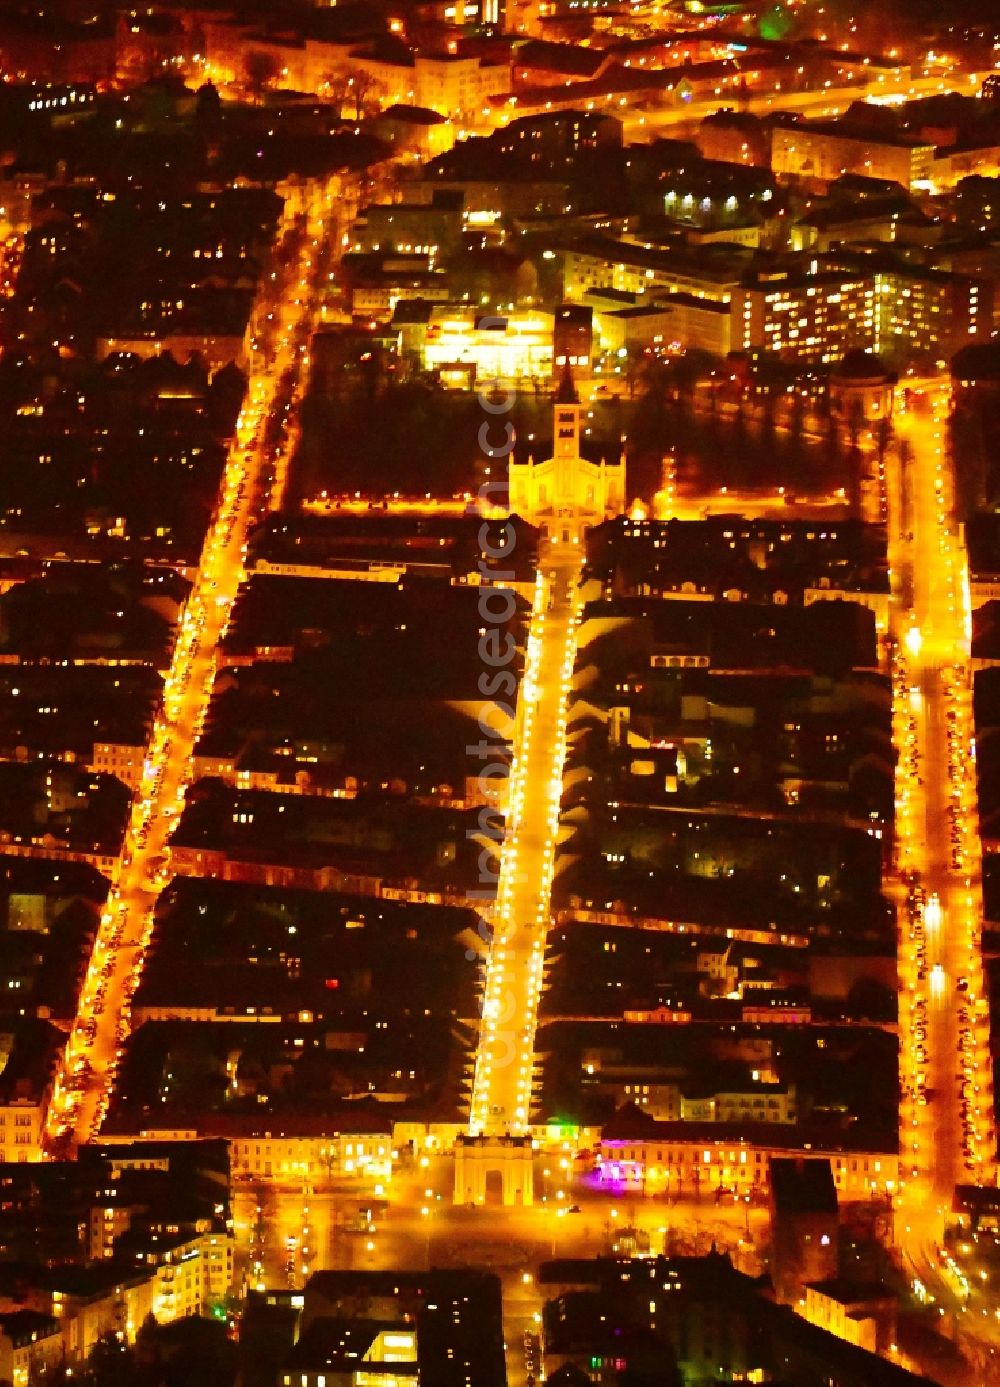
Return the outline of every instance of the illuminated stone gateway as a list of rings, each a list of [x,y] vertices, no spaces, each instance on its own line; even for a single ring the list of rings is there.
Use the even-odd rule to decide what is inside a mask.
[[[455,1145],[455,1175],[454,1200],[456,1204],[477,1205],[499,1203],[506,1207],[518,1205],[527,1206],[533,1204],[533,1151],[531,1137],[526,1135],[493,1137],[461,1135]],[[499,1176],[499,1181],[491,1182],[490,1176]],[[490,1197],[495,1192],[500,1198]]]

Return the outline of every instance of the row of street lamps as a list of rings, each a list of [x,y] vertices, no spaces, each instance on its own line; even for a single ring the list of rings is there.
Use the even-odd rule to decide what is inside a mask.
[[[225,466],[218,501],[164,679],[163,701],[147,751],[142,777],[83,986],[76,1019],[60,1061],[46,1118],[45,1135],[49,1151],[68,1140],[92,1138],[104,1119],[127,1036],[129,1010],[153,931],[155,898],[170,875],[165,866],[166,846],[190,779],[192,754],[206,714],[213,683],[215,650],[224,633],[243,574],[244,537],[257,505],[264,467],[276,459],[264,439],[269,418],[287,419],[307,363],[308,331],[317,307],[319,286],[312,271],[322,235],[323,213],[334,202],[327,187],[313,186],[314,235],[301,237],[297,209],[286,201],[277,241],[298,249],[286,274],[273,270],[258,299],[251,336],[259,340],[277,315],[277,330],[267,329],[273,350],[257,355]],[[296,283],[299,291],[290,299],[289,290]]]

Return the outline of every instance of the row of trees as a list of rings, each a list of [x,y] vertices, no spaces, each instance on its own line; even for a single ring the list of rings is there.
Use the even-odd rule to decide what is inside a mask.
[[[96,1341],[83,1367],[68,1367],[64,1362],[32,1377],[35,1387],[231,1387],[236,1380],[239,1350],[230,1339],[223,1319],[196,1318],[161,1327],[151,1314],[139,1328],[134,1345],[126,1344],[113,1333],[107,1333]]]
[[[723,479],[735,486],[783,483],[798,489],[829,490],[840,485],[852,488],[859,484],[869,447],[880,471],[892,436],[890,420],[882,420],[873,428],[870,443],[866,441],[867,424],[859,401],[843,415],[834,411],[828,373],[798,368],[774,356],[749,360],[737,354],[725,360],[695,349],[678,356],[658,356],[641,351],[626,357],[627,405],[611,397],[612,411],[628,410],[630,467],[636,453],[632,479],[641,494],[646,481],[643,465],[646,453],[657,459],[665,449],[675,450],[681,466],[708,467],[724,453],[727,476]]]
[[[329,71],[320,83],[320,93],[334,109],[338,118],[345,118],[345,109],[357,121],[378,110],[383,92],[381,86],[372,74],[357,66]],[[246,54],[243,66],[243,77],[246,88],[257,101],[261,101],[267,91],[278,87],[283,73],[279,59],[266,49],[255,49]]]

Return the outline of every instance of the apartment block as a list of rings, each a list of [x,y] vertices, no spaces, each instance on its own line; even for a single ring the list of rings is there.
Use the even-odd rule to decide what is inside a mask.
[[[736,287],[731,300],[733,348],[794,353],[798,360],[815,363],[827,363],[840,360],[849,349],[871,349],[876,339],[876,290],[875,275],[834,271],[795,272],[760,275],[755,281]]]
[[[934,162],[935,145],[901,136],[890,139],[834,121],[812,121],[776,126],[772,131],[771,170],[778,176],[812,179],[827,183],[849,174],[892,181],[909,190],[929,186]]]

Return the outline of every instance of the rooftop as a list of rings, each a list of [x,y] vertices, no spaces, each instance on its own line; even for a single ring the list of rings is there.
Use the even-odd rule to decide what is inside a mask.
[[[780,1213],[793,1215],[813,1213],[836,1215],[838,1208],[837,1194],[829,1161],[823,1160],[801,1159],[794,1160],[772,1159],[770,1167],[772,1197],[775,1209]]]

